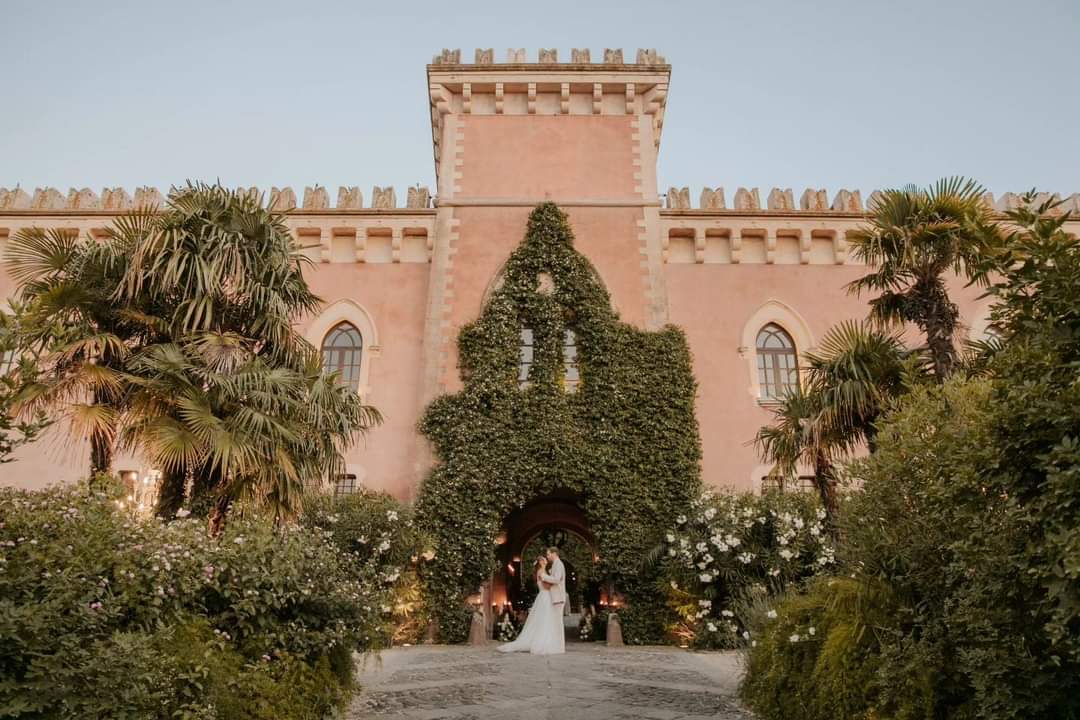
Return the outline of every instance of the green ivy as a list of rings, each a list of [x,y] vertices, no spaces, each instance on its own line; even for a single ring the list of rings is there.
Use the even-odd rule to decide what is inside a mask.
[[[537,498],[556,491],[576,494],[599,546],[598,576],[612,583],[628,602],[621,616],[627,642],[655,642],[662,638],[666,611],[654,571],[645,569],[643,559],[678,515],[686,511],[700,490],[700,442],[694,408],[696,388],[688,345],[682,330],[672,326],[648,333],[620,321],[592,265],[573,248],[573,236],[565,214],[552,203],[543,203],[531,213],[524,241],[507,260],[501,286],[493,292],[479,319],[463,328],[458,338],[462,391],[433,400],[419,426],[433,444],[439,461],[422,485],[417,506],[418,521],[436,541],[437,556],[425,566],[425,584],[443,640],[462,641],[467,635],[468,612],[465,601],[495,570],[494,540],[507,514]],[[582,382],[574,393],[564,388],[562,344],[566,329],[574,330]],[[531,327],[534,337],[534,357],[527,388],[518,385],[520,332]],[[553,288],[542,287],[542,273],[551,277]]]

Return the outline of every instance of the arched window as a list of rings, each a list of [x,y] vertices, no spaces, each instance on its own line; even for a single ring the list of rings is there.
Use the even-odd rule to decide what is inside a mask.
[[[520,388],[526,387],[529,383],[529,376],[533,362],[534,356],[534,336],[532,328],[522,328],[520,336],[519,369],[518,383]]]
[[[580,381],[580,373],[577,358],[576,335],[573,330],[567,329],[564,334],[563,347],[564,377],[563,379],[565,391],[571,393],[576,392]]]
[[[0,375],[6,375],[12,372],[16,365],[15,350],[8,350],[6,351],[0,352]]]
[[[797,355],[794,343],[789,334],[777,324],[769,323],[762,328],[757,335],[756,346],[758,377],[762,400],[779,400],[789,391],[797,387],[798,379]]]
[[[348,322],[341,322],[335,326],[328,332],[323,341],[321,350],[324,373],[339,372],[342,383],[357,390],[359,382],[363,345],[362,336],[357,328]]]

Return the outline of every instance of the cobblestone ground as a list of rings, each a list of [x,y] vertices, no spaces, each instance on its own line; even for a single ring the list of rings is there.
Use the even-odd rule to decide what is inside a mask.
[[[657,720],[699,720],[705,718],[743,720],[753,718],[734,697],[741,671],[736,653],[692,653],[672,648],[608,648],[601,643],[568,644],[563,656],[501,655],[493,648],[430,646],[395,649],[382,653],[381,662],[368,659],[358,678],[364,688],[347,713],[348,720],[446,719],[465,720],[623,720],[642,718]]]

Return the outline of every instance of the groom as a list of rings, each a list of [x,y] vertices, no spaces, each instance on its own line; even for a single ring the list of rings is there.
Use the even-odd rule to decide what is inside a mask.
[[[549,583],[548,587],[551,595],[552,604],[560,620],[560,628],[566,600],[565,577],[565,570],[556,547],[549,547],[545,553],[548,560],[548,571],[540,576],[545,583]]]

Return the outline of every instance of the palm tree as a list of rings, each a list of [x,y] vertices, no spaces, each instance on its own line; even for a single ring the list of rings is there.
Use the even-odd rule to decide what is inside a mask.
[[[820,421],[834,429],[828,434],[844,439],[845,448],[849,449],[865,443],[873,450],[877,419],[927,373],[924,354],[905,348],[899,331],[881,328],[869,322],[844,321],[830,329],[823,338],[818,351],[805,354],[807,383],[811,392],[819,397]]]
[[[359,395],[332,376],[323,375],[317,354],[311,352],[300,369],[273,364],[255,354],[252,342],[234,335],[202,333],[177,342],[152,345],[131,361],[133,422],[126,426],[121,445],[140,449],[172,477],[193,478],[193,504],[204,506],[213,532],[220,532],[231,504],[241,500],[245,505],[268,511],[276,520],[291,516],[300,508],[303,494],[353,441],[356,435],[381,420],[376,410],[361,403]]]
[[[776,410],[773,424],[760,428],[755,439],[763,458],[775,464],[775,472],[783,478],[795,477],[799,465],[809,465],[813,470],[814,483],[830,521],[836,510],[836,462],[849,456],[864,443],[873,448],[877,418],[924,373],[918,353],[905,349],[898,331],[883,330],[867,322],[848,321],[830,329],[823,339],[819,352],[806,354],[806,383],[787,395]]]
[[[141,334],[112,296],[124,273],[130,248],[119,241],[100,242],[81,238],[63,229],[25,228],[14,234],[5,254],[5,267],[18,284],[24,309],[17,331],[20,346],[38,361],[34,378],[23,378],[13,404],[21,417],[46,412],[67,422],[74,438],[88,438],[91,451],[90,476],[111,470],[117,426],[124,402],[123,364],[133,345],[138,343]],[[144,225],[150,216],[134,214],[129,223]]]
[[[931,188],[923,189],[910,185],[898,190],[887,190],[869,209],[869,224],[848,236],[853,255],[873,268],[867,275],[848,284],[849,292],[877,291],[878,296],[870,301],[872,319],[887,323],[914,323],[924,334],[934,374],[940,383],[957,367],[957,349],[954,337],[959,317],[958,309],[947,293],[946,274],[950,272],[974,282],[986,282],[980,270],[982,260],[999,246],[1000,233],[983,198],[985,190],[972,180],[955,177],[941,180]]]
[[[48,408],[70,417],[75,437],[91,437],[93,470],[107,470],[116,447],[147,453],[164,471],[158,510],[170,517],[185,499],[187,483],[193,483],[192,501],[210,516],[211,528],[219,531],[232,502],[239,500],[271,509],[278,518],[298,511],[303,489],[321,482],[326,469],[365,430],[380,421],[379,413],[331,376],[323,376],[317,352],[296,332],[294,321],[322,306],[302,275],[307,260],[298,250],[281,216],[262,207],[261,199],[217,186],[190,185],[173,191],[163,212],[119,217],[103,241],[76,238],[63,231],[25,231],[11,240],[7,263],[33,309],[23,334],[39,350],[46,381],[27,386],[21,393],[26,407]]]

